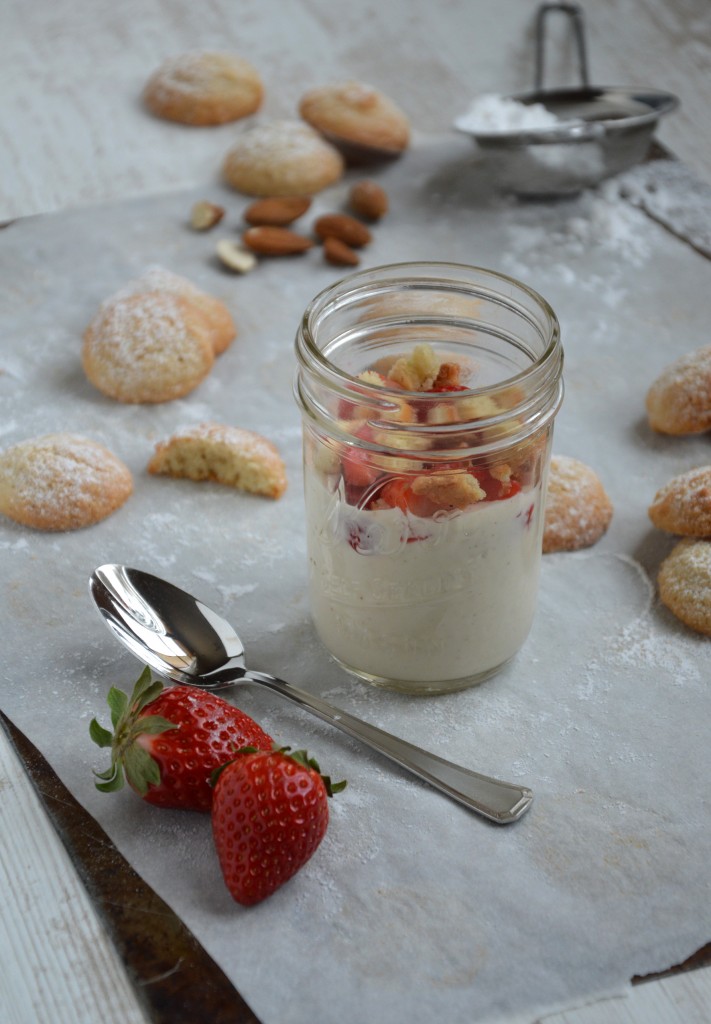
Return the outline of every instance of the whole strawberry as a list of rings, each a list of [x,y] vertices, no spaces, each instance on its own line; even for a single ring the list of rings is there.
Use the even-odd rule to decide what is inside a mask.
[[[329,820],[327,797],[344,788],[345,782],[332,785],[329,778],[320,775],[318,764],[302,750],[289,755],[286,748],[266,753],[246,748],[232,761],[215,772],[212,811],[213,835],[224,880],[234,899],[245,906],[256,904],[270,895],[292,877],[311,857],[323,839]]]
[[[117,790],[124,786],[124,775],[130,786],[146,801],[162,807],[210,811],[213,793],[210,778],[213,770],[234,757],[236,751],[247,745],[263,750],[272,750],[273,742],[260,726],[242,711],[218,697],[196,687],[180,685],[164,688],[160,681],[151,679],[150,669],[146,668],[139,678],[130,697],[112,686],[107,698],[111,713],[113,733],[93,719],[90,725],[90,737],[101,747],[111,747],[111,765],[105,772],[97,772],[96,788],[106,793]]]

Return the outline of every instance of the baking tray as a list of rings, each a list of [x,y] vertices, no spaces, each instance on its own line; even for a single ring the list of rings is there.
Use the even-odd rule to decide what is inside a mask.
[[[652,529],[645,512],[657,488],[678,473],[708,460],[707,438],[664,438],[650,433],[643,414],[646,385],[669,361],[707,342],[708,261],[616,194],[590,191],[572,200],[523,205],[502,198],[471,157],[469,141],[448,135],[416,138],[410,152],[378,173],[392,206],[363,255],[363,267],[410,259],[458,260],[516,275],[548,298],[560,318],[566,357],[566,398],[556,425],[554,448],[594,466],[616,509],[610,530],[594,549],[544,558],[539,607],[532,633],[518,658],[495,679],[464,693],[421,701],[373,689],[342,672],[319,646],[307,612],[299,417],[292,399],[293,336],[306,303],[340,274],[315,250],[297,259],[265,261],[248,277],[229,276],[213,259],[217,236],[238,234],[245,199],[214,184],[186,192],[19,221],[0,232],[0,424],[2,445],[56,429],[73,429],[107,443],[134,471],[136,493],[120,511],[92,529],[59,535],[32,532],[2,520],[0,595],[7,647],[0,676],[0,706],[34,743],[147,883],[177,912],[264,1024],[296,1024],[333,1017],[349,1024],[371,1017],[398,1024],[516,1021],[627,989],[629,980],[679,963],[709,941],[708,885],[711,850],[707,796],[698,783],[709,773],[709,747],[696,726],[711,712],[707,675],[708,641],[684,629],[656,601],[657,567],[674,540]],[[149,808],[128,791],[110,798],[94,790],[92,773],[102,756],[88,739],[89,720],[103,711],[109,685],[130,686],[139,666],[105,631],[87,595],[88,574],[107,560],[137,565],[191,590],[238,627],[253,665],[302,685],[365,719],[472,768],[532,785],[537,801],[525,819],[505,831],[489,826],[304,713],[255,690],[241,690],[240,704],[281,742],[306,746],[349,788],[333,802],[330,829],[314,859],[286,886],[258,908],[240,909],[224,889],[205,817]],[[81,333],[100,302],[151,263],[160,263],[227,301],[240,333],[201,388],[183,400],[158,406],[122,406],[103,397],[87,383],[80,365]],[[258,430],[276,441],[286,460],[290,488],[277,503],[207,485],[150,477],[144,469],[155,443],[180,425],[213,418]],[[201,197],[222,202],[228,214],[217,232],[198,236],[185,226],[190,206]],[[353,173],[319,198],[305,221],[343,205]]]

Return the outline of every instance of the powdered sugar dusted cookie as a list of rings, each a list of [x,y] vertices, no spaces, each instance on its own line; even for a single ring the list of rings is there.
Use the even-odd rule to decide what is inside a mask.
[[[595,544],[608,528],[613,512],[612,504],[597,474],[585,464],[569,456],[553,456],[550,464],[543,539],[543,553],[581,549]]]
[[[311,195],[338,181],[344,172],[344,162],[339,152],[311,127],[305,123],[293,120],[274,120],[256,123],[243,132],[226,155],[223,166],[224,177],[233,188],[248,195],[267,196]]]
[[[646,407],[650,426],[656,431],[671,435],[682,435],[698,433],[711,429],[711,346],[707,346],[688,353],[667,367],[650,387],[646,397]]]
[[[192,391],[208,374],[214,362],[214,351],[210,329],[204,315],[188,299],[166,292],[151,291],[115,297],[104,304],[85,332],[82,359],[84,370],[91,383],[108,396],[125,403],[158,403],[178,398]]]
[[[236,120],[254,113],[261,105],[264,91],[260,75],[248,61],[231,53],[196,51],[168,58],[152,75],[145,86],[143,98],[148,109],[156,116],[190,125],[215,125]]]
[[[165,292],[183,297],[188,300],[204,314],[210,329],[214,353],[219,356],[227,349],[238,333],[231,313],[221,300],[203,291],[186,278],[157,265],[152,265],[137,279],[131,282],[120,291],[119,296],[151,292]]]
[[[663,562],[658,575],[659,594],[664,605],[687,626],[705,635],[711,635],[711,541],[687,538],[679,542]]]
[[[249,492],[279,499],[286,488],[287,483],[284,463],[277,449],[272,442],[255,432],[235,427],[214,423],[203,423],[177,431],[168,441],[158,443],[153,457],[148,464],[148,472],[199,481],[212,481]]]
[[[299,112],[304,119],[338,147],[347,147],[345,151],[348,156],[357,156],[357,150],[369,150],[372,155],[397,156],[408,146],[410,134],[409,120],[394,102],[373,86],[358,81],[350,80],[314,88],[304,95],[299,104]]]
[[[0,512],[23,525],[46,531],[64,531],[89,526],[105,518],[121,506],[133,492],[132,475],[122,461],[101,444],[77,435],[66,433],[56,433],[25,440],[0,453]]]
[[[650,519],[658,528],[677,535],[691,537],[711,537],[711,465],[691,470],[674,478],[659,490],[648,510]]]

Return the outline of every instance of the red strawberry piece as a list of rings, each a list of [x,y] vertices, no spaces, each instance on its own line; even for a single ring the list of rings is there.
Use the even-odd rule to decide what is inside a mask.
[[[487,501],[491,501],[502,500],[512,496],[521,490],[520,482],[510,477],[508,480],[500,480],[496,478],[485,468],[478,467],[469,470],[476,478],[482,488],[485,492]]]
[[[372,457],[369,452],[359,449],[351,449],[343,454],[342,461],[342,470],[344,479],[348,487],[364,489],[376,481],[382,470],[372,465]]]
[[[431,517],[439,507],[423,495],[418,495],[413,492],[410,479],[406,477],[391,477],[378,493],[377,498],[388,506],[400,508],[404,512],[409,512],[416,516],[423,518]],[[408,540],[421,538],[413,537]]]
[[[107,695],[114,732],[104,728],[94,718],[90,726],[90,736],[99,746],[111,748],[111,766],[105,771],[97,774],[96,788],[106,793],[122,788],[125,780],[147,802],[162,807],[207,811],[211,808],[213,792],[210,782],[211,772],[234,756],[235,752],[247,745],[264,750],[272,750],[273,741],[252,718],[219,697],[196,687],[179,685],[164,688],[162,682],[153,680],[147,667],[138,680],[130,697],[113,686]]]
[[[382,501],[388,506],[399,508],[406,513],[410,509],[413,498],[409,479],[405,477],[391,477],[378,493],[378,499]]]
[[[325,835],[329,817],[327,797],[344,787],[345,783],[331,785],[330,780],[320,775],[318,764],[303,751],[287,754],[287,748],[266,753],[247,749],[215,773],[212,812],[213,835],[224,880],[234,899],[245,906],[256,904],[270,895],[298,872],[314,853]]]
[[[435,381],[435,383],[428,391],[428,393],[446,393],[467,391],[471,389],[463,385],[443,383],[439,384]]]

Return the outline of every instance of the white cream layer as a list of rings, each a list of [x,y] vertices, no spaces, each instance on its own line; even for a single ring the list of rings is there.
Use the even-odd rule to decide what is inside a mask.
[[[479,503],[465,512],[438,520],[422,519],[395,509],[368,512],[347,505],[339,492],[329,492],[316,472],[308,467],[306,481],[311,608],[317,630],[326,647],[348,667],[381,679],[421,684],[424,691],[439,682],[462,680],[494,670],[518,651],[529,631],[535,610],[541,554],[542,515],[539,489],[521,492],[505,500]]]

